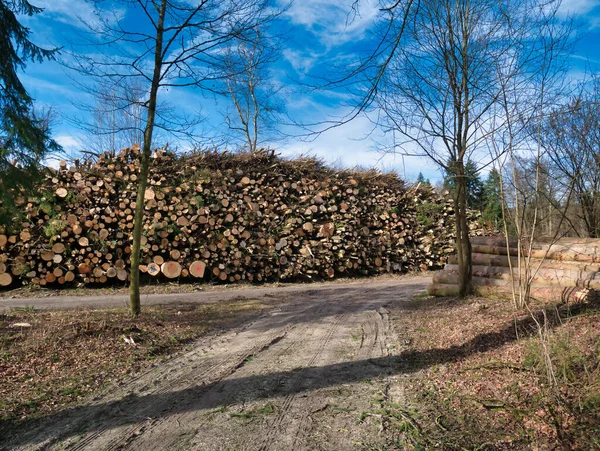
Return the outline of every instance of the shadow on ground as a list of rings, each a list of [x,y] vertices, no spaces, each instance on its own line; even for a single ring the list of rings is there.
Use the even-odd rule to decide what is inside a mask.
[[[1,449],[34,444],[34,434],[22,434],[35,428],[60,430],[64,428],[69,431],[60,438],[65,439],[84,429],[88,432],[115,427],[124,423],[142,423],[148,419],[143,412],[152,410],[156,412],[156,406],[164,406],[163,416],[198,410],[211,410],[226,405],[234,405],[239,402],[248,402],[316,390],[378,377],[382,375],[409,374],[435,365],[458,361],[472,354],[489,351],[521,338],[535,334],[535,322],[530,316],[515,322],[507,323],[502,330],[482,334],[459,346],[432,349],[424,351],[406,350],[399,355],[333,364],[238,378],[233,377],[208,385],[194,386],[184,390],[141,396],[130,396],[114,402],[74,408],[34,420],[0,422]],[[536,320],[548,316],[551,328],[562,324],[556,308],[552,307],[535,312]],[[399,308],[429,308],[433,305],[439,307],[441,301],[428,299],[400,302]],[[243,400],[216,395],[204,396],[211,390],[216,393],[239,393],[239,387],[246,387]],[[577,307],[578,311],[571,309],[570,314],[575,315],[581,311],[582,307]],[[300,374],[303,382],[299,384],[292,383],[299,379]],[[336,297],[343,299],[345,294],[337,293]],[[281,325],[290,319],[282,319]],[[124,412],[135,412],[129,415]],[[376,295],[383,296],[384,292]]]

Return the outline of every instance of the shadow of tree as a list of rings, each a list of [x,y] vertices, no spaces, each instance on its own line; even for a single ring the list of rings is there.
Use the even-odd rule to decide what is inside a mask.
[[[413,373],[435,365],[459,361],[473,354],[489,351],[521,338],[534,335],[536,331],[534,318],[528,317],[506,323],[502,329],[479,335],[461,345],[423,350],[406,350],[397,355],[318,366],[305,367],[290,371],[282,371],[244,377],[230,376],[209,385],[194,385],[183,390],[149,394],[145,396],[132,395],[116,401],[73,408],[36,420],[15,421],[9,420],[0,422],[1,449],[11,449],[16,446],[39,444],[40,431],[48,431],[48,436],[57,435],[56,439],[66,439],[84,428],[88,432],[113,429],[126,422],[141,423],[150,418],[157,418],[193,411],[210,410],[226,405],[297,394],[388,375]],[[550,329],[559,326],[567,310],[558,310],[554,307],[548,307],[532,314],[538,320],[548,317]],[[574,306],[567,313],[574,316],[583,310],[585,306]]]

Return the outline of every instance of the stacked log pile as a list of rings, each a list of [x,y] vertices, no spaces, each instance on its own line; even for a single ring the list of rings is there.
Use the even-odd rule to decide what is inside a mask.
[[[484,295],[492,294],[509,295],[513,294],[513,286],[518,290],[519,281],[528,277],[531,282],[531,296],[547,300],[575,300],[579,301],[595,297],[596,291],[600,289],[600,239],[576,238],[547,239],[541,238],[535,241],[530,252],[527,248],[519,258],[516,239],[511,239],[507,242],[504,236],[496,237],[472,237],[473,284],[477,293]],[[433,283],[427,288],[430,295],[449,296],[458,294],[458,268],[456,256],[451,256],[443,271],[436,273],[433,278]],[[528,262],[530,270],[528,275],[524,270]]]
[[[149,277],[230,282],[243,280],[256,282],[324,278],[440,268],[453,250],[453,207],[451,201],[427,188],[407,188],[396,175],[383,175],[373,171],[331,171],[314,159],[284,160],[270,153],[238,154],[200,152],[179,156],[159,150],[154,156],[146,192],[141,271]],[[139,145],[113,156],[106,154],[90,165],[61,163],[59,170],[50,170],[38,197],[22,198],[23,215],[11,229],[0,230],[0,286],[8,286],[19,281],[40,285],[76,283],[108,283],[128,280],[137,180],[139,169]],[[483,230],[474,224],[473,233],[484,234]]]

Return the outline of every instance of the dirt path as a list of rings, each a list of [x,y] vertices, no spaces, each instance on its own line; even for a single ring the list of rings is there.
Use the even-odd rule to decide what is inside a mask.
[[[382,390],[394,402],[402,403],[402,374],[395,374],[389,357],[403,352],[401,322],[389,322],[389,308],[400,309],[411,297],[424,291],[429,277],[413,277],[314,287],[310,286],[251,290],[226,293],[235,296],[274,296],[286,300],[259,319],[240,328],[200,340],[188,351],[108,391],[83,406],[25,426],[19,433],[0,441],[2,449],[52,449],[95,450],[108,449],[163,450],[191,449],[198,450],[337,450],[359,448],[382,441],[377,429],[372,423],[360,423],[359,416],[373,407],[372,397]]]
[[[242,297],[277,297],[298,296],[305,292],[339,290],[350,288],[359,288],[366,285],[374,289],[391,288],[399,284],[404,284],[408,280],[427,278],[431,279],[431,275],[416,276],[410,275],[385,275],[367,279],[355,279],[305,284],[297,284],[258,286],[240,284],[236,285],[224,285],[201,287],[195,292],[190,292],[146,294],[141,295],[141,305],[172,304],[191,302],[204,303],[210,303]],[[64,295],[59,291],[53,291],[34,297],[12,297],[10,291],[0,295],[0,311],[18,307],[34,307],[38,309],[69,309],[82,308],[127,307],[129,303],[129,292],[114,294],[86,295],[95,292],[92,288],[81,293]]]

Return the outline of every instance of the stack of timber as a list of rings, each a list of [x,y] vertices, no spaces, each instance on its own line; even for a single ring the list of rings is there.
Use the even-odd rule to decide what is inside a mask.
[[[531,282],[531,295],[542,300],[562,301],[571,300],[580,301],[593,299],[600,288],[600,239],[580,238],[563,238],[557,239],[541,238],[536,240],[530,248],[526,245],[521,257],[518,253],[518,242],[514,239],[509,239],[508,246],[505,236],[487,237],[480,236],[471,238],[472,247],[473,281],[475,292],[482,295],[512,295],[514,289],[518,291],[519,282],[528,278]],[[458,294],[458,258],[454,255],[449,258],[444,270],[436,273],[433,278],[433,282],[427,290],[430,295],[449,296]],[[524,271],[527,264],[530,268],[529,272]]]
[[[224,282],[249,281],[310,280],[352,275],[365,275],[441,268],[453,249],[453,204],[446,196],[435,194],[430,188],[408,187],[394,174],[382,174],[375,171],[333,171],[314,159],[284,160],[269,152],[238,154],[202,151],[178,156],[162,149],[154,154],[145,196],[145,217],[143,226],[141,271],[144,277],[168,280],[209,280]],[[94,163],[82,164],[77,161],[70,167],[63,161],[58,169],[50,169],[36,197],[23,197],[20,201],[24,213],[10,228],[0,229],[0,287],[21,282],[42,285],[58,285],[72,283],[100,284],[128,281],[140,152],[138,145],[123,150],[117,155],[104,154]],[[485,230],[474,221],[472,234],[484,234]]]

